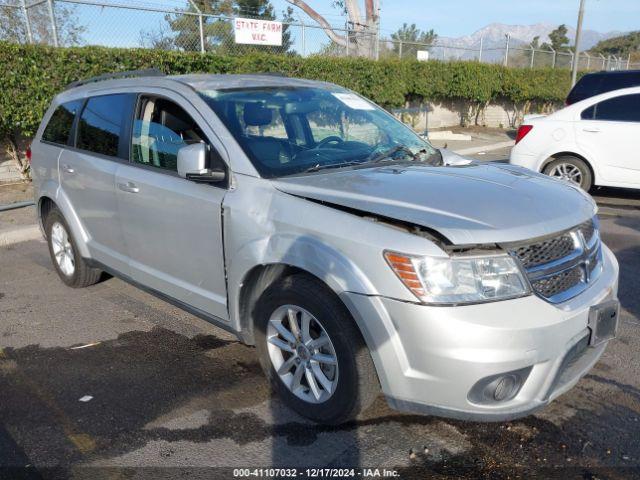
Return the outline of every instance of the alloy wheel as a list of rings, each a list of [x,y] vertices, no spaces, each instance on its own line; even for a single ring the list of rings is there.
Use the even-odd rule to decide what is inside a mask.
[[[69,277],[73,276],[75,269],[75,258],[73,248],[68,233],[63,225],[56,221],[51,228],[51,240],[52,248],[55,260],[60,270],[65,276]]]
[[[275,310],[270,317],[267,327],[267,343],[270,360],[281,381],[295,395],[306,402],[315,404],[322,403],[329,399],[335,391],[338,383],[338,361],[334,346],[327,332],[320,322],[310,313],[303,308],[293,305],[283,305]]]
[[[582,172],[577,166],[570,163],[560,163],[552,167],[548,174],[549,176],[571,182],[579,186],[581,185],[582,179]]]

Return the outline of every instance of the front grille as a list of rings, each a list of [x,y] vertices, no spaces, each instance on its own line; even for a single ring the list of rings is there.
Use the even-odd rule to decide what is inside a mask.
[[[512,254],[518,258],[527,272],[533,290],[540,296],[553,303],[558,303],[569,299],[586,289],[591,281],[599,272],[601,261],[600,241],[597,232],[597,225],[594,220],[589,220],[568,231],[551,238],[524,245],[520,245],[510,250]]]
[[[529,268],[547,263],[565,257],[571,253],[575,248],[574,242],[569,233],[558,237],[524,246],[515,250],[516,255],[519,257],[524,267]]]
[[[584,237],[587,244],[590,243],[594,233],[595,233],[596,229],[594,222],[592,220],[588,220],[590,221],[585,222],[578,226],[578,228],[582,233]]]
[[[544,297],[549,298],[566,291],[578,284],[583,278],[583,270],[579,265],[570,269],[562,271],[560,273],[531,282],[533,289]]]

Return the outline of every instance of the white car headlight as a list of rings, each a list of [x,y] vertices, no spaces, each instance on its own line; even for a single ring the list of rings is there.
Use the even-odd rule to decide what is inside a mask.
[[[421,257],[386,251],[384,255],[388,263],[399,278],[422,302],[432,304],[454,304],[475,303],[508,299],[528,295],[530,291],[529,285],[515,260],[507,254],[481,256]]]

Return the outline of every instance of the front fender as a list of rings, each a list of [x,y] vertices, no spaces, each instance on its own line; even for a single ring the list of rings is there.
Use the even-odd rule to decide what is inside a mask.
[[[386,249],[395,250],[417,255],[447,255],[428,239],[372,218],[367,218],[276,190],[268,180],[238,176],[238,187],[226,195],[223,208],[223,235],[225,262],[227,276],[229,317],[233,327],[239,331],[247,319],[242,317],[245,308],[239,304],[245,297],[241,293],[250,271],[268,265],[289,266],[307,272],[322,281],[337,295],[348,292],[366,295],[381,295],[405,301],[416,301],[415,297],[402,283],[384,260],[383,253]]]
[[[375,292],[374,287],[358,266],[336,250],[317,239],[310,236],[296,237],[292,235],[276,234],[269,237],[246,244],[234,254],[233,259],[229,264],[228,274],[229,296],[229,312],[231,321],[237,331],[242,330],[242,325],[240,299],[242,287],[246,284],[248,276],[255,267],[280,266],[292,267],[307,272],[321,280],[333,291],[338,295],[343,292]]]

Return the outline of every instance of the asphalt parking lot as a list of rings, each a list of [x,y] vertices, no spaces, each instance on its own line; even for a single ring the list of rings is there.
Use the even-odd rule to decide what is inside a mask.
[[[595,368],[572,390],[537,414],[513,422],[485,424],[395,413],[380,398],[358,422],[338,427],[317,426],[297,416],[271,395],[252,348],[241,345],[228,334],[113,277],[83,291],[68,289],[57,279],[43,241],[28,241],[0,249],[0,478],[232,478],[234,467],[317,467],[345,466],[394,469],[402,478],[627,478],[640,476],[640,282],[640,210],[627,206],[636,196],[627,192],[605,192],[601,218],[603,239],[614,251],[621,265],[620,293],[622,315],[619,333]]]

